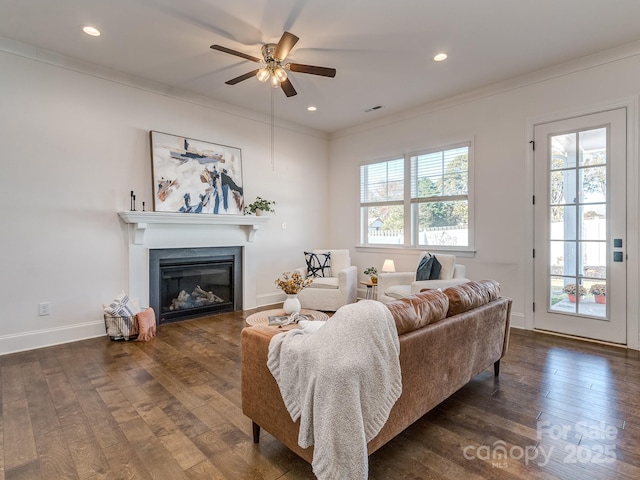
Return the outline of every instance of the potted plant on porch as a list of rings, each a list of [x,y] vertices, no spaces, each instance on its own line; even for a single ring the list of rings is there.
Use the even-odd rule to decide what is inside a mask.
[[[587,293],[586,289],[581,285],[576,285],[575,283],[571,283],[564,286],[562,291],[567,294],[571,303],[575,303],[578,296],[581,298]]]
[[[601,304],[606,304],[606,284],[596,283],[590,287],[589,293],[594,295],[595,302]]]

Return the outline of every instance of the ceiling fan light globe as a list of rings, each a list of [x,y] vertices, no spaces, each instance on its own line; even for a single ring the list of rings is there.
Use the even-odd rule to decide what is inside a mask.
[[[263,83],[265,82],[270,78],[271,74],[268,68],[261,68],[256,75],[257,79],[261,82]]]
[[[284,82],[287,78],[287,74],[285,70],[280,66],[278,66],[274,69],[273,73],[274,75],[280,83]]]
[[[275,88],[281,87],[280,86],[281,82],[280,81],[275,74],[270,77],[270,79],[271,85]]]

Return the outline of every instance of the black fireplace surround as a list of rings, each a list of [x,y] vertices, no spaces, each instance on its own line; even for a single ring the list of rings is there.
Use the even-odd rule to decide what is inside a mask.
[[[149,304],[156,313],[159,324],[242,309],[242,247],[225,247],[149,249]]]

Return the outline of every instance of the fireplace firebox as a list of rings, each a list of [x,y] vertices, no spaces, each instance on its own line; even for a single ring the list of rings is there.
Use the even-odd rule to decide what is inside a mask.
[[[192,248],[150,249],[149,254],[149,303],[157,313],[159,324],[242,309],[242,254],[241,247],[203,247]]]

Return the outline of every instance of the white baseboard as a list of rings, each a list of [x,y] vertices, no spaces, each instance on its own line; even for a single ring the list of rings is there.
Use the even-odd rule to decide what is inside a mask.
[[[2,355],[67,343],[78,341],[101,336],[106,336],[104,321],[97,321],[68,326],[46,329],[10,335],[5,335],[0,337],[0,355]]]
[[[525,320],[525,315],[522,313],[517,313],[512,312],[510,318],[510,326],[514,328],[522,329],[526,329]]]

